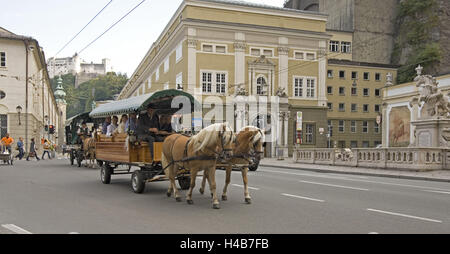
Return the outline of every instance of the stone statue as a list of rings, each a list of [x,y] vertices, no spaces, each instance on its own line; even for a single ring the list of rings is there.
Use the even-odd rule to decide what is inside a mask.
[[[419,87],[419,91],[420,95],[418,99],[419,103],[424,102],[422,113],[422,118],[432,118],[437,117],[450,118],[450,100],[449,96],[442,93],[438,87],[438,83],[435,78],[430,75],[420,75],[423,68],[419,65],[417,69],[418,76],[413,80],[416,81],[416,86]]]
[[[245,88],[243,87],[238,87],[236,90],[236,96],[247,96],[247,92]]]
[[[284,98],[287,98],[288,96],[286,92],[285,93],[285,88],[283,87],[279,87],[276,92],[276,94],[275,92],[276,96]]]

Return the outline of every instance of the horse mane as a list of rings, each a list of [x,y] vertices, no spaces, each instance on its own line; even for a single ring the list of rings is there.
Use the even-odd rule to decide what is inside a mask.
[[[196,147],[194,151],[195,152],[199,151],[203,151],[205,148],[210,146],[216,142],[217,142],[218,134],[223,128],[224,124],[226,129],[226,130],[231,131],[232,134],[232,130],[228,123],[227,122],[225,123],[219,123],[213,124],[203,129],[197,134],[192,137],[191,140],[194,144],[196,143],[200,143],[200,146]]]
[[[257,133],[252,140],[253,144],[259,141],[264,142],[265,137],[264,132],[264,131],[259,128],[258,128],[254,126],[244,126],[239,132],[239,133],[246,130],[255,131],[257,131]]]

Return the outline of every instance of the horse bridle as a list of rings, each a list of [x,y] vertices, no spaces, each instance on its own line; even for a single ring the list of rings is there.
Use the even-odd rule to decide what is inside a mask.
[[[237,154],[232,156],[235,158],[242,158],[248,160],[250,158],[256,157],[257,155],[264,154],[264,151],[257,151],[256,146],[257,146],[257,142],[254,142],[252,146],[253,149],[247,153],[245,154]],[[263,137],[263,134],[261,130],[259,128],[258,132],[262,135],[260,136]],[[237,147],[238,145],[238,143],[236,139],[235,143]]]

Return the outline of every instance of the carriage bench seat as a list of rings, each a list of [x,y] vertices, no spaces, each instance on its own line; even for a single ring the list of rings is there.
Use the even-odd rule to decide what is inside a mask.
[[[140,142],[140,146],[131,146],[130,152],[130,156],[134,157],[134,154],[138,155],[137,156],[136,160],[140,162],[145,162],[150,163],[154,161],[156,162],[160,162],[161,160],[162,154],[162,150],[163,142],[154,142],[153,145],[154,149],[153,147],[154,159],[150,158],[150,151],[148,142]],[[131,159],[134,160],[135,158]]]

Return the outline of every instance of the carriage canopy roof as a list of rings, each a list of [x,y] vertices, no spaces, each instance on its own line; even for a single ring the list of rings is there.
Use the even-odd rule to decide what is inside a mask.
[[[185,92],[178,90],[172,89],[168,89],[170,90],[165,90],[130,98],[101,105],[93,110],[88,116],[95,118],[99,118],[116,115],[134,113],[138,113],[147,109],[148,106],[161,111],[171,112],[174,113],[184,107],[178,108],[172,108],[172,99],[179,96],[185,96],[189,101],[191,105],[191,113],[194,109],[198,109],[200,105],[198,101],[195,100],[193,96]]]
[[[88,115],[90,114],[89,112],[85,112],[74,116],[66,120],[66,125],[70,125],[73,122],[77,123],[78,121],[82,120],[88,122],[92,122],[92,120],[90,116]]]

